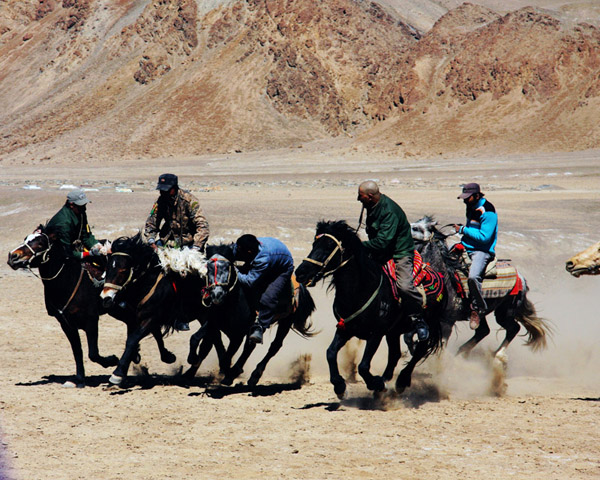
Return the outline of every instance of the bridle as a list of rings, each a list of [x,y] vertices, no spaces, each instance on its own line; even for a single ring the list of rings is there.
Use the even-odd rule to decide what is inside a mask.
[[[125,288],[128,284],[132,282],[134,275],[135,268],[133,265],[129,267],[129,274],[125,282],[121,285],[116,284],[107,282],[104,283],[104,288],[110,288],[114,290],[119,291]],[[131,259],[132,257],[128,253],[122,252],[113,252],[110,256],[122,256],[127,257]]]
[[[322,262],[316,260],[309,257],[304,258],[304,261],[309,262],[321,267],[321,268],[312,279],[307,282],[307,287],[312,285],[321,279],[331,275],[348,263],[352,257],[349,257],[344,260],[344,249],[340,240],[339,240],[334,236],[328,233],[324,233],[315,236],[315,241],[316,241],[324,237],[329,238],[334,241],[336,245],[327,258]],[[340,257],[340,263],[333,269],[328,271],[327,267],[339,251]]]
[[[214,268],[214,282],[208,285],[202,289],[203,293],[202,298],[202,303],[205,307],[209,307],[211,303],[207,303],[206,300],[210,297],[210,293],[214,288],[219,286],[224,288],[227,294],[233,290],[237,283],[238,278],[236,274],[233,284],[230,285],[230,280],[232,276],[234,266],[229,261],[227,280],[226,282],[217,282],[218,266],[218,261],[223,259],[221,258],[215,257],[208,260],[208,262],[213,262]],[[210,268],[210,265],[207,267]]]
[[[36,258],[42,255],[42,259],[41,263],[46,263],[49,259],[48,254],[52,246],[48,235],[40,231],[31,235],[40,235],[46,238],[47,244],[48,246],[44,249],[37,252],[29,245],[29,235],[23,243],[11,251],[10,254],[24,247],[25,247],[31,252],[32,256],[23,263],[29,268],[29,264]]]
[[[41,266],[50,260],[49,253],[52,247],[52,244],[48,235],[43,232],[39,231],[34,234],[36,234],[45,237],[47,244],[46,248],[37,252],[29,245],[28,236],[22,244],[10,252],[10,254],[23,247],[26,247],[32,254],[23,264],[33,275],[44,281],[51,281],[57,278],[63,270],[65,266],[64,262],[57,272],[57,273],[50,277],[43,277],[35,273],[31,268],[31,262],[38,257],[42,257],[40,264]]]

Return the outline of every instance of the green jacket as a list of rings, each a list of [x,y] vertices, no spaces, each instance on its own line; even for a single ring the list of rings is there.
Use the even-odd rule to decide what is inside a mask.
[[[81,259],[83,247],[90,249],[98,242],[92,233],[87,220],[87,216],[84,212],[81,216],[77,216],[66,203],[48,222],[47,227],[51,227],[55,229],[59,240],[67,252],[76,258]]]
[[[382,262],[386,262],[391,259],[398,259],[414,255],[414,242],[411,233],[411,227],[406,215],[402,208],[387,196],[382,194],[378,203],[373,208],[367,208],[366,229],[369,240],[362,243],[376,258]]]

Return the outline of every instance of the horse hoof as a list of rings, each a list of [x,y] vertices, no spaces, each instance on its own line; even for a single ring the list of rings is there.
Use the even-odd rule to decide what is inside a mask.
[[[119,376],[113,374],[109,379],[109,383],[113,385],[120,385],[122,382],[123,378]]]
[[[175,363],[176,359],[176,357],[173,353],[169,352],[162,355],[161,358],[162,362],[167,364],[171,364]]]
[[[234,380],[233,378],[229,377],[225,377],[219,382],[223,385],[227,386],[231,386]]]
[[[62,384],[63,389],[64,388],[83,388],[84,386],[84,384],[78,383],[76,384],[75,382],[71,381],[67,381]]]

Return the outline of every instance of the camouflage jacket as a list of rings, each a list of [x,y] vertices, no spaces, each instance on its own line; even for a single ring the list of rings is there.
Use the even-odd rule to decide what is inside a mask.
[[[196,246],[203,250],[209,236],[209,226],[196,197],[189,192],[179,189],[173,202],[161,197],[155,203],[145,224],[144,235],[145,240],[150,243],[161,240],[163,244],[173,247]]]
[[[98,243],[91,231],[87,219],[86,212],[81,215],[77,215],[66,203],[50,220],[46,226],[55,228],[57,232],[59,240],[67,253],[77,258],[81,259],[84,247],[89,249]]]

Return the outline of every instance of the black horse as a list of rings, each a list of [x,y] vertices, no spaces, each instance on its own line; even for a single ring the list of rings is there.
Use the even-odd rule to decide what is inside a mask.
[[[385,381],[391,380],[396,366],[401,356],[400,335],[412,331],[412,323],[394,297],[391,284],[380,265],[371,258],[354,230],[343,221],[323,222],[317,224],[316,233],[311,252],[296,270],[297,281],[306,285],[313,285],[328,275],[332,276],[330,287],[335,289],[333,312],[339,324],[333,339],[327,350],[327,357],[330,373],[330,379],[339,398],[345,396],[346,384],[338,369],[337,356],[340,349],[353,337],[366,340],[365,352],[357,369],[369,389],[378,392],[385,390]],[[428,301],[425,318],[430,330],[429,340],[418,342],[412,357],[396,379],[396,388],[399,393],[411,384],[411,376],[416,364],[438,350],[441,345],[441,332],[438,318],[443,304],[434,299],[430,306]],[[385,335],[388,346],[388,363],[382,376],[373,376],[370,371],[371,361]]]
[[[58,240],[54,229],[40,225],[33,233],[26,237],[23,243],[8,254],[8,263],[13,269],[26,268],[38,268],[39,274],[44,286],[44,296],[47,313],[57,319],[71,346],[76,365],[76,374],[73,383],[80,388],[85,386],[85,372],[81,341],[78,330],[85,330],[88,347],[88,355],[91,360],[106,368],[117,364],[118,358],[113,355],[106,357],[100,355],[98,347],[98,321],[101,314],[106,313],[126,323],[128,331],[132,329],[133,316],[125,310],[117,307],[106,310],[100,305],[99,298],[102,282],[96,278],[102,269],[89,262],[83,262],[68,255],[64,248]],[[164,349],[162,338],[156,337],[160,349]],[[99,261],[104,257],[94,257]],[[70,381],[64,385],[71,385]]]
[[[458,293],[463,290],[457,274],[461,269],[468,277],[468,269],[460,262],[460,257],[451,253],[445,241],[451,235],[445,235],[436,228],[437,222],[430,216],[426,216],[411,225],[413,237],[424,260],[428,262],[436,269],[444,273],[448,287],[449,300],[443,318],[443,337],[447,340],[456,321],[467,320],[470,312],[469,303]],[[520,323],[526,329],[528,336],[527,345],[535,351],[546,347],[546,337],[551,333],[551,329],[542,318],[538,317],[534,306],[527,297],[528,288],[525,278],[517,271],[517,285],[512,291],[498,297],[486,298],[488,306],[486,314],[494,312],[497,323],[506,330],[506,336],[493,356],[503,364],[506,362],[506,349],[520,330]],[[482,318],[472,337],[459,348],[458,353],[468,355],[475,346],[490,333],[490,329],[486,319]]]
[[[187,373],[193,376],[206,355],[201,352],[196,353],[199,341],[208,333],[213,338],[222,331],[230,340],[221,369],[224,374],[223,384],[230,385],[242,372],[245,364],[255,347],[254,343],[248,340],[249,331],[256,318],[256,313],[249,302],[246,293],[237,279],[237,273],[231,247],[227,245],[207,247],[208,264],[207,275],[207,286],[205,290],[204,302],[208,307],[205,326],[191,337],[188,361],[192,366]],[[289,295],[282,299],[280,312],[276,315],[277,329],[276,335],[265,356],[257,365],[250,376],[248,382],[251,387],[257,385],[269,361],[281,349],[284,340],[291,329],[303,337],[308,338],[314,335],[309,318],[315,309],[315,305],[311,296],[304,286],[298,286],[297,292],[292,292],[291,283]],[[241,354],[233,367],[229,367],[233,357],[239,349],[243,341],[244,346]],[[295,293],[296,302],[292,302],[292,293]]]
[[[100,296],[105,307],[115,304],[123,304],[133,312],[135,328],[128,332],[125,350],[109,380],[111,384],[120,385],[126,376],[131,362],[139,347],[140,341],[150,333],[163,335],[173,330],[176,321],[188,321],[201,318],[204,308],[201,302],[201,292],[205,285],[205,280],[196,271],[184,277],[173,272],[165,272],[161,266],[159,257],[153,248],[143,242],[139,233],[132,237],[121,237],[113,242],[106,272],[106,280]],[[161,359],[169,364],[175,361],[175,356],[171,354],[165,357],[161,351]]]

